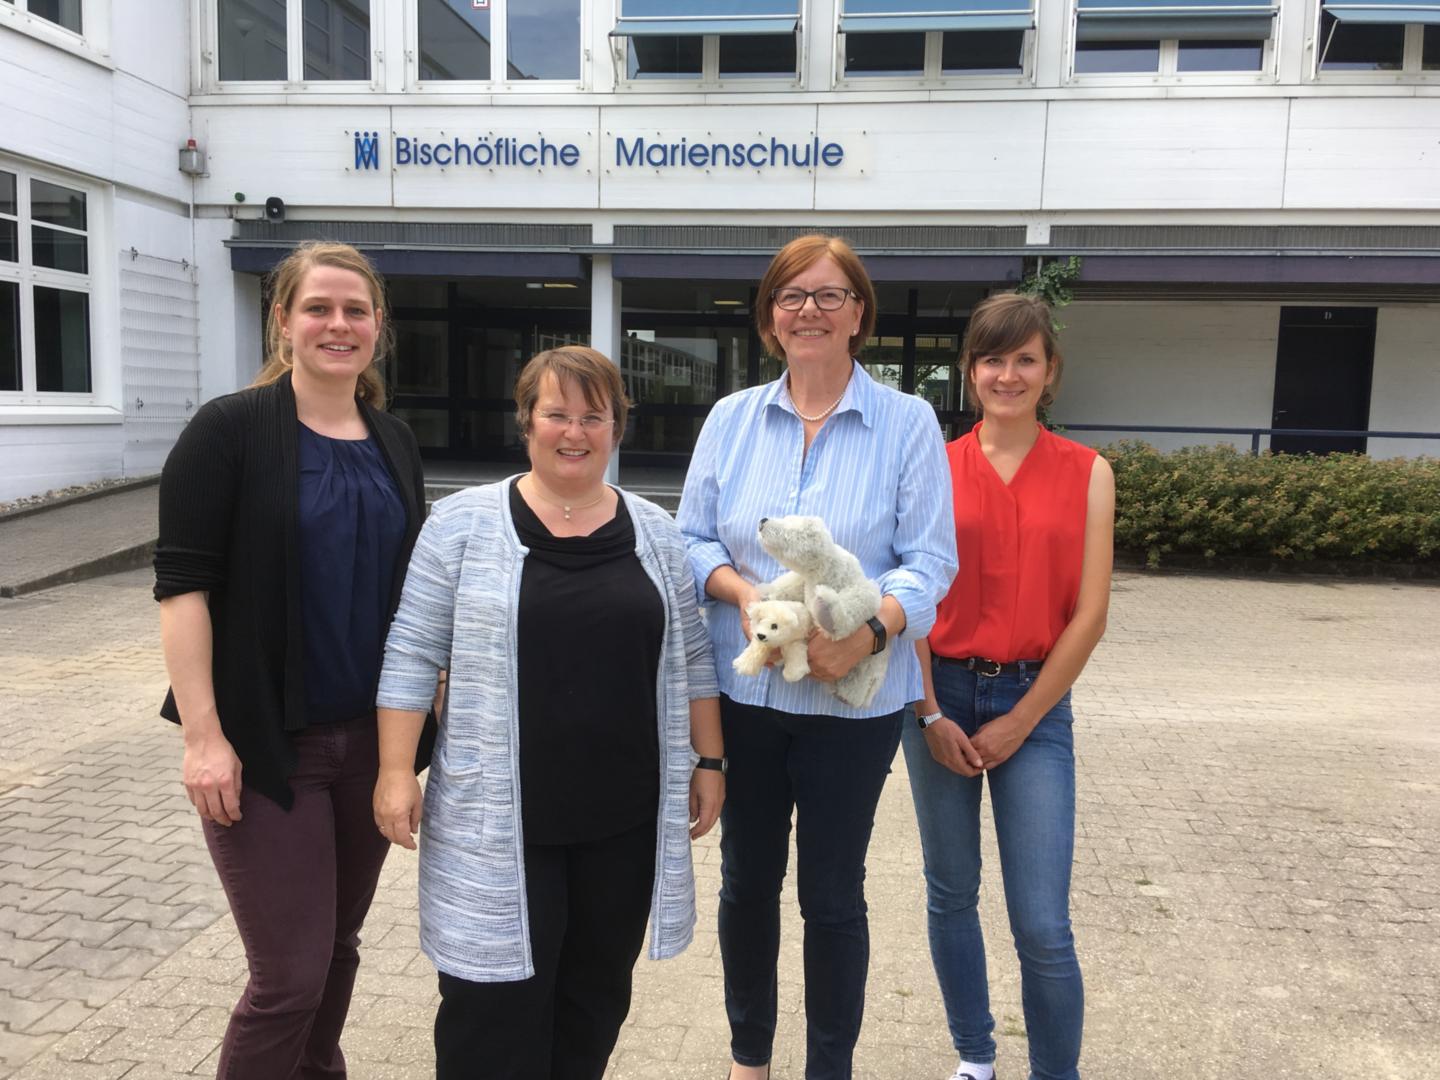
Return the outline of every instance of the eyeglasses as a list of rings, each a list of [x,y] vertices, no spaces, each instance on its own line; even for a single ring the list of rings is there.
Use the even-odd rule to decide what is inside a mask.
[[[559,412],[544,412],[535,414],[537,420],[556,430],[567,430],[572,423],[578,423],[584,432],[597,432],[606,428],[612,428],[615,423],[614,419],[591,414],[575,417]]]
[[[813,298],[817,309],[824,311],[833,311],[842,308],[849,298],[860,299],[859,295],[850,289],[831,286],[812,291],[793,287],[785,287],[772,290],[770,297],[781,310],[796,311],[803,309],[808,298]]]

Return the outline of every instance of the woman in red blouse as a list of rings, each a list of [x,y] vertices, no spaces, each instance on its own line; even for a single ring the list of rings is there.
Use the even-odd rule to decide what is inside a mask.
[[[952,479],[960,569],[925,645],[920,646],[925,693],[903,742],[924,850],[931,951],[960,1063],[951,1080],[992,1080],[996,1052],[977,902],[980,882],[979,820],[983,773],[988,779],[1009,917],[1019,959],[1032,1080],[1078,1079],[1084,992],[1069,921],[1069,887],[1073,854],[1075,787],[1070,690],[1106,627],[1113,545],[1114,483],[1111,468],[1095,451],[1048,432],[1037,418],[1058,384],[1062,366],[1048,306],[1032,297],[1004,293],[978,304],[969,323],[961,361],[967,385],[984,421],[947,447]]]

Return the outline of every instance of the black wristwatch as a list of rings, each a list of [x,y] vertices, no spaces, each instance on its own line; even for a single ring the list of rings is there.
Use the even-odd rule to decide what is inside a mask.
[[[718,771],[723,774],[728,771],[728,759],[724,757],[706,757],[702,756],[697,759],[694,768]]]
[[[870,655],[876,655],[882,652],[887,644],[888,633],[883,623],[877,617],[873,616],[867,620],[867,624],[874,634],[875,639]]]

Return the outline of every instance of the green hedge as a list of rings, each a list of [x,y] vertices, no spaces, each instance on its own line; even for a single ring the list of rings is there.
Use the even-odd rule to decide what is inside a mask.
[[[1252,558],[1285,562],[1414,563],[1435,561],[1440,550],[1440,458],[1378,460],[1355,454],[1253,456],[1230,447],[1196,447],[1163,454],[1143,442],[1125,441],[1101,450],[1114,467],[1117,486],[1116,549],[1144,555],[1148,566],[1158,567],[1166,556],[1223,560]]]

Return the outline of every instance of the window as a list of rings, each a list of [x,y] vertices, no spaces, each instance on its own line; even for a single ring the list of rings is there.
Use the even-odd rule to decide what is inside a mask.
[[[1168,74],[1262,72],[1267,64],[1267,41],[1271,38],[1276,10],[1271,0],[1188,0],[1182,5],[1167,0],[1076,0],[1074,72],[1078,75],[1115,74]]]
[[[620,18],[611,34],[616,60],[628,82],[650,82],[664,80],[715,83],[729,79],[767,79],[795,81],[798,62],[798,0],[695,0],[683,6],[684,14],[676,14],[677,5],[669,0],[622,0]]]
[[[372,79],[370,0],[215,0],[215,57],[218,63],[217,77],[220,82],[368,82]]]
[[[581,77],[581,0],[473,0],[417,0],[418,44],[418,77],[422,82],[489,81],[502,78],[507,81],[579,81]]]
[[[26,12],[34,18],[46,21],[68,30],[77,35],[83,34],[82,0],[5,0],[22,12]]]
[[[1034,26],[1033,0],[844,0],[840,21],[843,69],[847,78],[903,77],[932,79],[949,76],[1023,75],[1026,33]]]
[[[91,370],[89,208],[87,192],[15,169],[0,168],[0,394],[89,394],[92,389]]]
[[[1384,72],[1408,74],[1440,70],[1440,6],[1408,0],[1325,0],[1321,12],[1318,58],[1320,72]]]

